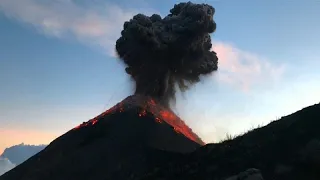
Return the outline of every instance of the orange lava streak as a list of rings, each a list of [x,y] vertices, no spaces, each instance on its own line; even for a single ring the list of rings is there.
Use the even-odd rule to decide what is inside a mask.
[[[95,125],[98,121],[108,114],[112,114],[118,112],[124,112],[126,108],[127,109],[130,109],[131,107],[135,107],[139,106],[143,108],[142,109],[138,114],[139,118],[147,115],[147,112],[149,112],[155,117],[155,121],[158,123],[162,123],[163,121],[172,126],[175,132],[182,134],[191,140],[192,140],[202,145],[206,144],[194,133],[192,131],[182,120],[171,111],[164,107],[158,104],[151,98],[147,98],[143,96],[133,95],[135,96],[130,96],[124,100],[108,110],[104,112],[98,116],[92,119],[87,122],[83,123],[73,129],[78,129],[82,127]]]

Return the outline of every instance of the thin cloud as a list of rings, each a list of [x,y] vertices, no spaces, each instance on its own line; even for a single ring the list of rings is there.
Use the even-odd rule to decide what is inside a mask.
[[[0,9],[7,17],[14,18],[21,22],[33,25],[35,27],[41,32],[47,35],[62,38],[68,38],[73,36],[83,43],[101,47],[111,55],[114,55],[114,45],[116,40],[120,35],[120,31],[123,25],[124,21],[129,20],[136,11],[129,9],[124,9],[114,4],[106,3],[93,3],[89,6],[82,6],[76,3],[72,0],[47,0],[43,1],[33,0],[0,0]]]
[[[285,70],[285,64],[274,64],[269,60],[265,58],[254,53],[242,50],[230,44],[221,42],[214,43],[212,48],[217,54],[219,58],[219,70],[216,76],[220,82],[229,84],[242,89],[242,90],[247,91],[253,86],[261,85],[261,83],[274,83],[278,81],[282,76]]]

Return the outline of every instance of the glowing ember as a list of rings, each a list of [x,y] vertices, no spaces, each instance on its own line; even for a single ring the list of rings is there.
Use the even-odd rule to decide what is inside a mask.
[[[160,120],[157,116],[157,118],[155,118],[157,123],[162,123],[161,118]]]
[[[147,97],[135,95],[134,96],[130,96],[124,100],[108,110],[104,112],[98,116],[92,119],[87,122],[83,123],[73,129],[78,129],[87,126],[91,126],[96,124],[99,120],[108,115],[111,114],[118,112],[124,112],[126,108],[127,109],[128,109],[139,106],[143,108],[140,112],[136,112],[139,117],[147,116],[148,112],[152,114],[155,118],[156,123],[162,123],[163,121],[172,126],[175,132],[178,133],[182,134],[191,140],[192,140],[202,145],[206,144],[195,134],[192,131],[184,122],[171,111],[164,107],[156,103],[153,99]]]
[[[93,125],[95,124],[99,121],[95,119],[92,121],[92,125]]]

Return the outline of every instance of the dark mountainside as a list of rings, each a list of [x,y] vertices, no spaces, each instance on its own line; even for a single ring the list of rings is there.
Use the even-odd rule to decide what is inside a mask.
[[[253,168],[259,169],[265,180],[320,180],[320,174],[320,104],[316,104],[284,117],[279,120],[274,121],[263,127],[252,130],[231,140],[227,140],[221,143],[215,144],[208,144],[198,149],[194,152],[179,158],[174,161],[168,163],[164,166],[156,168],[143,177],[136,178],[135,180],[149,180],[153,179],[174,180],[185,180],[183,179],[204,180],[208,179],[215,180],[224,180],[231,175],[235,175],[248,169]],[[250,170],[240,175],[240,179],[247,179],[241,176],[250,176],[250,172],[256,174],[257,170]],[[229,180],[238,180],[232,176]],[[260,180],[258,177],[249,180]]]
[[[21,164],[23,162],[29,158],[42,150],[47,146],[45,145],[28,145],[21,143],[23,144],[16,145],[5,149],[3,153],[0,156],[0,157],[7,158],[13,163],[17,165]]]

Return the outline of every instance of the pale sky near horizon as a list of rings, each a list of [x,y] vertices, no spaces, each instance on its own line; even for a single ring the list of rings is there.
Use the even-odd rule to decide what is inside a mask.
[[[21,143],[32,144],[46,144],[75,126],[99,114],[132,93],[132,88],[130,80],[124,71],[123,67],[113,55],[115,41],[119,36],[123,22],[139,12],[148,14],[155,13],[166,15],[177,1],[139,0],[132,1],[116,0],[0,0],[0,154],[5,147]],[[207,142],[219,141],[228,134],[238,134],[258,125],[263,125],[282,116],[287,115],[307,106],[320,102],[320,60],[320,37],[319,33],[320,1],[316,0],[299,1],[295,0],[271,1],[243,0],[199,0],[194,2],[207,2],[216,8],[215,20],[217,24],[217,31],[213,35],[213,49],[217,52],[219,59],[219,71],[185,93],[185,98],[178,96],[176,111],[194,131]]]

